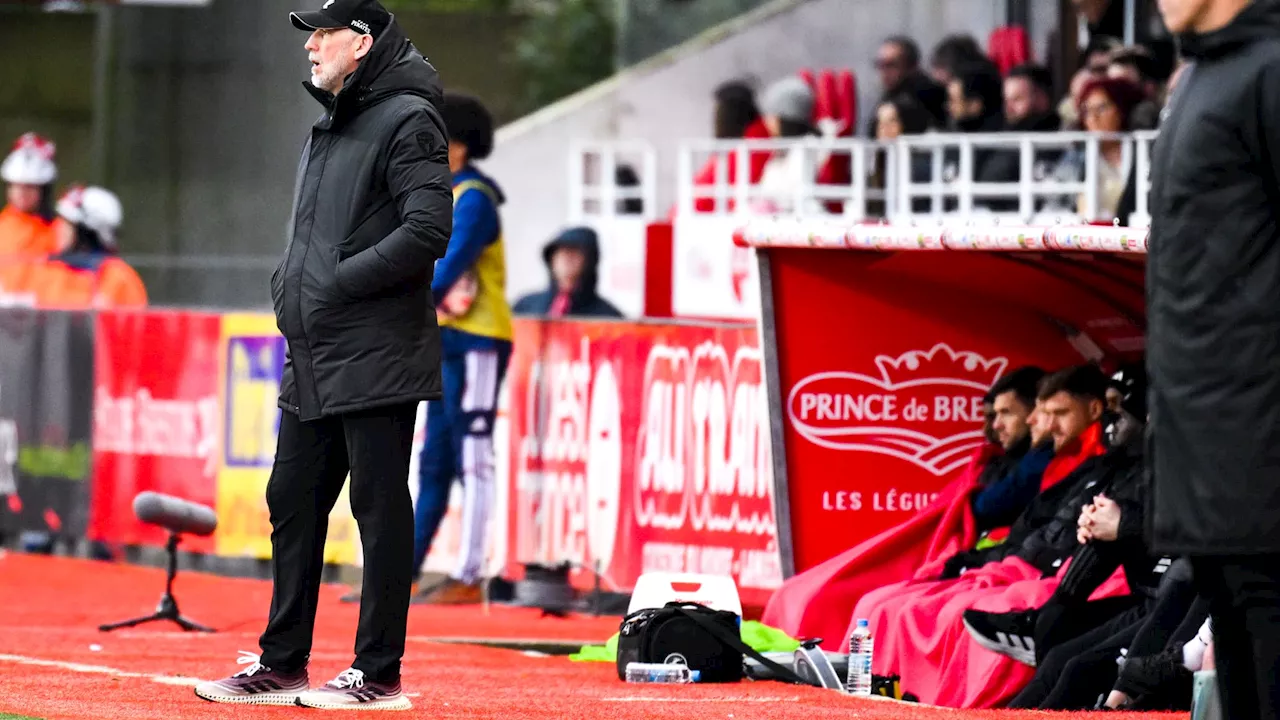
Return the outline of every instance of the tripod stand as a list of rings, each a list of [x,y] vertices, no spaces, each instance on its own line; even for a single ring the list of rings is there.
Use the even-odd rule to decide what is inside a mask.
[[[166,545],[168,556],[168,570],[165,590],[153,614],[111,624],[101,625],[99,630],[104,632],[122,628],[126,628],[153,621],[170,620],[174,622],[186,631],[215,632],[213,629],[194,622],[181,615],[173,595],[173,584],[177,571],[177,547],[180,539],[178,534],[171,532]]]

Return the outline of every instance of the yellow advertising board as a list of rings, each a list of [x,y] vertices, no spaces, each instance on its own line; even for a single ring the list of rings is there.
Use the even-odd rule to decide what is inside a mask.
[[[219,353],[219,392],[223,428],[215,507],[220,522],[215,538],[217,555],[267,558],[271,556],[271,528],[265,495],[274,457],[280,414],[277,402],[286,346],[277,329],[274,316],[267,314],[231,314],[223,316]],[[360,555],[357,529],[350,508],[347,482],[330,516],[325,553],[326,563],[356,564]]]

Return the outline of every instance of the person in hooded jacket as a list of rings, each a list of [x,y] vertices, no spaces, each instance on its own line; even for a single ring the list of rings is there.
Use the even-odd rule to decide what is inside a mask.
[[[303,146],[284,258],[270,280],[276,318],[286,343],[276,457],[265,494],[271,523],[273,593],[267,626],[260,638],[261,656],[245,655],[239,673],[195,687],[197,696],[215,702],[393,710],[412,707],[400,684],[413,570],[413,512],[407,477],[418,402],[441,397],[440,338],[430,292],[434,262],[444,255],[452,226],[448,147],[438,107],[443,97],[437,72],[408,39],[393,18],[376,0],[327,0],[320,10],[290,14],[292,25],[310,34],[305,44],[313,67],[307,89],[324,108]],[[308,668],[329,515],[350,472],[350,502],[363,545],[363,590],[352,666],[321,687],[309,689]]]
[[[1218,677],[1225,715],[1235,720],[1276,717],[1280,710],[1280,485],[1280,278],[1280,4],[1273,0],[1161,0],[1160,13],[1189,62],[1172,95],[1153,151],[1149,208],[1151,219],[1146,275],[1147,319],[1146,355],[1151,385],[1151,461],[1153,468],[1147,527],[1154,551],[1191,556],[1195,577],[1211,601]]]
[[[123,218],[123,209],[117,197],[105,188],[74,186],[58,200],[57,209],[59,218],[55,225],[59,250],[39,267],[32,280],[37,297],[37,304],[44,308],[96,308],[143,307],[147,305],[147,291],[137,272],[119,257],[117,234]]]
[[[511,312],[505,294],[505,257],[502,230],[497,208],[505,199],[496,182],[475,167],[474,161],[488,157],[493,147],[493,121],[487,109],[475,98],[450,93],[444,98],[443,113],[449,140],[449,163],[453,179],[453,230],[445,256],[438,265],[432,287],[442,325],[444,396],[438,401],[428,402],[426,436],[419,463],[419,496],[415,514],[414,571],[420,572],[445,513],[454,479],[460,476],[463,490],[461,546],[455,567],[443,582],[422,588],[413,601],[447,605],[479,603],[483,598],[479,581],[488,548],[486,531],[494,503],[496,483],[493,438],[499,389],[504,378],[512,348]]]
[[[551,278],[551,284],[547,290],[531,293],[519,299],[513,309],[518,314],[532,314],[556,318],[570,316],[576,317],[621,318],[623,313],[597,293],[599,254],[598,236],[593,229],[586,227],[574,227],[565,230],[544,248],[543,258]]]

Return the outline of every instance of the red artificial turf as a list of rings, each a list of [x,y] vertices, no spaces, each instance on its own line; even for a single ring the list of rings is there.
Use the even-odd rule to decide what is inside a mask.
[[[99,633],[96,625],[151,612],[163,586],[163,572],[156,569],[7,553],[0,559],[0,711],[53,720],[138,720],[158,718],[266,718],[289,720],[324,712],[300,708],[242,707],[209,704],[195,697],[190,687],[196,680],[218,677],[240,669],[234,662],[238,650],[255,651],[270,597],[270,583],[183,572],[174,589],[183,613],[220,631],[213,635],[184,633],[171,624],[156,623],[110,633]],[[711,686],[651,686],[622,684],[611,664],[570,662],[565,657],[533,656],[516,651],[434,642],[432,638],[536,639],[602,642],[617,629],[617,618],[544,618],[532,610],[501,607],[440,608],[413,606],[403,680],[416,708],[407,717],[537,720],[545,718],[710,720],[715,719],[821,720],[830,717],[903,719],[944,715],[959,720],[1044,717],[1039,713],[943,710],[880,700],[860,700],[831,691],[766,682]],[[343,588],[323,588],[311,666],[313,684],[327,680],[350,664],[357,608],[337,602]],[[355,712],[342,717],[385,717],[385,713]],[[1131,719],[1138,716],[1109,713],[1098,717]],[[1088,713],[1062,715],[1073,720]]]

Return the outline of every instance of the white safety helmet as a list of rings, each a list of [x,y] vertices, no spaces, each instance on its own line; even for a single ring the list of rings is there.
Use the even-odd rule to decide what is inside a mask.
[[[58,202],[56,208],[59,215],[70,223],[83,226],[97,233],[103,244],[110,249],[116,249],[117,245],[116,232],[123,219],[122,205],[116,196],[108,190],[94,186],[87,187],[75,186],[68,190]]]
[[[12,151],[0,166],[0,177],[5,183],[41,186],[48,185],[57,179],[57,169],[54,159],[56,147],[53,142],[34,133],[26,133],[17,140]]]

